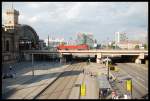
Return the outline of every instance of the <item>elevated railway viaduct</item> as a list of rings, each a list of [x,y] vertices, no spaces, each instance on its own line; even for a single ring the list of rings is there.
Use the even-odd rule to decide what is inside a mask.
[[[25,50],[27,51],[22,51],[22,52],[24,55],[25,60],[30,60],[34,61],[34,56],[37,55],[49,55],[51,57],[58,57],[61,64],[62,63],[66,62],[66,61],[68,57],[72,58],[72,56],[76,56],[80,57],[85,56],[91,57],[89,56],[95,56],[97,64],[98,63],[100,63],[103,56],[104,57],[111,57],[126,56],[134,56],[136,57],[135,62],[136,63],[137,63],[141,64],[142,60],[144,60],[147,56],[148,58],[148,51],[146,50],[59,50],[55,51],[41,50]]]

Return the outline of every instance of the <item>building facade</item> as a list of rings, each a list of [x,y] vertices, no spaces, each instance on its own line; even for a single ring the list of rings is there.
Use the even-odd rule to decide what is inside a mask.
[[[40,39],[39,42],[39,48],[40,50],[44,50],[46,47],[46,43],[44,42],[45,41]]]
[[[28,25],[22,25],[18,23],[19,13],[20,12],[16,10],[12,8],[13,9],[10,9],[6,10],[6,16],[5,21],[3,26],[2,24],[2,64],[8,64],[16,62],[20,60],[21,58],[20,52],[23,50],[36,49],[36,46],[38,43],[39,38],[37,34],[34,30],[33,28]]]
[[[132,41],[134,40],[130,41],[124,41],[117,43],[117,47],[118,46],[122,49],[136,49],[136,46],[139,46],[139,50],[143,45],[142,43],[138,41]]]
[[[116,32],[115,35],[115,42],[118,43],[122,41],[124,41],[128,40],[126,33]]]
[[[52,48],[56,48],[57,46],[62,44],[66,44],[66,43],[63,38],[49,38],[45,40],[46,43],[48,47]]]
[[[96,43],[94,39],[92,34],[86,33],[79,33],[77,36],[77,44],[86,44],[91,48],[93,48],[94,47]]]

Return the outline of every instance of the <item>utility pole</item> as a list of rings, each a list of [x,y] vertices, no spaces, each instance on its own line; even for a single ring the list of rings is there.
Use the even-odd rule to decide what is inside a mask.
[[[13,3],[12,1],[11,9],[13,9]]]
[[[109,82],[109,71],[108,60],[108,55],[107,57],[107,61],[108,73],[107,72],[108,76],[108,78],[107,76]]]
[[[32,53],[32,74],[34,77],[34,68],[33,64],[34,58]]]
[[[49,34],[48,36],[48,51],[49,49]]]
[[[116,44],[117,46],[116,42],[117,38],[116,40],[116,32],[115,35],[115,50],[116,48]]]

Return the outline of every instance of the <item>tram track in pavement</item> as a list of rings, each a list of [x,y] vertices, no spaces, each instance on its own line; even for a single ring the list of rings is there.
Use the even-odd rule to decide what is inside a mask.
[[[71,66],[66,69],[68,70],[66,70],[52,83],[45,89],[36,96],[35,99],[66,99],[68,98],[70,93],[72,89],[75,85],[75,83],[79,75],[82,71],[83,67],[84,67],[85,63],[76,63],[78,64],[69,65]]]

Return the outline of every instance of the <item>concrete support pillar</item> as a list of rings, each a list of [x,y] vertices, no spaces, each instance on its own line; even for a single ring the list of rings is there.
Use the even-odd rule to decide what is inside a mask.
[[[29,54],[24,54],[25,59],[26,61],[30,61],[31,59],[31,55]]]
[[[62,54],[59,54],[60,61],[60,65],[62,62],[62,56],[63,58]]]
[[[66,63],[66,58],[65,57],[61,57],[60,60],[61,65],[62,63]]]
[[[137,58],[135,61],[135,63],[140,64],[141,64],[141,59]]]
[[[145,60],[145,64],[148,65],[148,60]]]
[[[96,63],[101,63],[101,61],[102,53],[99,53],[97,54]]]
[[[34,59],[34,55],[32,53],[32,67],[33,65]]]
[[[139,64],[143,63],[141,61],[141,59],[144,59],[144,53],[140,53],[138,57],[135,61],[135,63]]]
[[[96,63],[100,63],[99,59],[97,57],[96,59]]]
[[[64,63],[66,63],[66,58],[63,58]]]
[[[140,53],[138,57],[140,59],[144,59],[144,53]]]
[[[66,58],[62,55],[64,54],[60,54],[59,56],[60,60],[60,63],[66,63]]]
[[[62,56],[60,59],[60,64],[64,63],[63,62]]]

